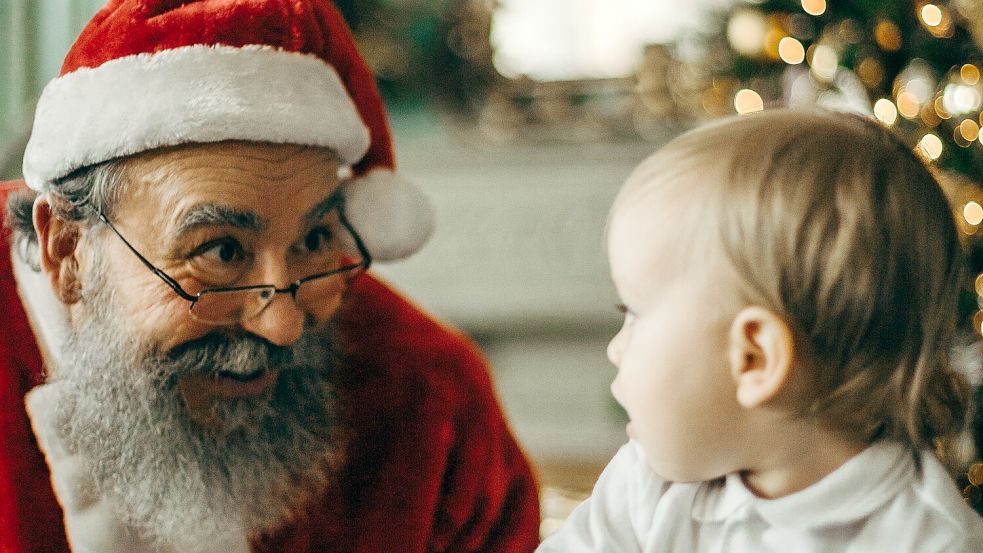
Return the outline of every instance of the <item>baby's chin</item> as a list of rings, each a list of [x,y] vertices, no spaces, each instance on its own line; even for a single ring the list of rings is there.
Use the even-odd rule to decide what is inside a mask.
[[[663,459],[643,446],[646,457],[646,464],[659,478],[665,481],[679,483],[701,482],[715,480],[726,475],[726,472],[708,467],[702,467],[695,463],[677,459]]]

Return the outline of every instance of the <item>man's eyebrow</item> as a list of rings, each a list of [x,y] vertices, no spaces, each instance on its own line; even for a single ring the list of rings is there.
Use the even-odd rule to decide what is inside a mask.
[[[205,203],[193,206],[179,219],[174,232],[178,235],[200,227],[209,226],[228,226],[250,231],[259,232],[266,228],[268,222],[254,212],[230,207],[225,205]]]
[[[342,196],[339,191],[336,191],[317,204],[305,215],[303,219],[306,226],[311,226],[319,221],[339,203],[342,201]]]

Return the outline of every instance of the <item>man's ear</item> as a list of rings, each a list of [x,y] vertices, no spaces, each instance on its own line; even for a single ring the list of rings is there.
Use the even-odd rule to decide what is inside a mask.
[[[789,380],[795,353],[795,346],[792,332],[785,320],[769,310],[756,306],[743,308],[734,318],[730,330],[729,357],[731,373],[736,385],[738,403],[747,408],[758,407],[774,399]]]
[[[79,301],[81,286],[78,274],[78,265],[77,250],[81,230],[78,223],[65,220],[53,214],[49,198],[46,194],[42,194],[35,201],[33,208],[33,221],[38,237],[41,270],[48,276],[55,294],[66,304],[73,304]]]

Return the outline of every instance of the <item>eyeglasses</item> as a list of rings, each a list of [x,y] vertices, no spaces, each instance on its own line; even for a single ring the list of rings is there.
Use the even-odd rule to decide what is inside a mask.
[[[344,291],[349,281],[368,269],[372,260],[361,238],[344,215],[344,201],[339,200],[332,209],[338,217],[329,245],[325,246],[325,254],[316,260],[319,271],[295,281],[284,289],[271,285],[259,285],[207,288],[192,294],[183,289],[177,281],[155,266],[128,241],[98,208],[90,206],[99,217],[143,264],[184,299],[190,302],[190,315],[196,320],[211,324],[235,324],[258,315],[271,303],[277,294],[290,294],[298,306],[314,309],[328,298],[333,298]],[[346,256],[344,251],[345,233],[358,250],[358,257]]]

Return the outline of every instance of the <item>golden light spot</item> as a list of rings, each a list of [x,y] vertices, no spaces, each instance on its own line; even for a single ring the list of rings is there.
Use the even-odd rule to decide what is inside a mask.
[[[940,124],[942,120],[937,113],[932,103],[924,105],[920,110],[919,114],[922,121],[927,127],[933,128]]]
[[[959,147],[963,148],[967,148],[971,146],[973,142],[965,139],[958,125],[953,131],[953,140]]]
[[[980,130],[979,126],[973,119],[966,119],[961,122],[958,127],[958,130],[962,137],[967,141],[974,141],[978,138]]]
[[[980,204],[974,201],[970,201],[963,207],[963,215],[967,223],[974,226],[980,225],[983,221],[983,205]]]
[[[941,24],[943,20],[943,12],[939,6],[930,3],[923,6],[920,12],[921,19],[928,27],[935,27]]]
[[[741,54],[749,57],[759,55],[764,49],[766,36],[769,30],[768,21],[761,12],[751,9],[742,9],[734,12],[727,24],[727,38],[734,50]]]
[[[838,57],[836,52],[832,47],[825,45],[818,45],[814,50],[811,61],[812,71],[815,76],[820,79],[827,82],[832,81],[836,76],[838,64]]]
[[[902,35],[899,27],[894,22],[887,20],[881,20],[876,25],[874,29],[874,36],[876,44],[883,50],[889,52],[894,52],[900,50],[902,46]]]
[[[983,336],[983,311],[978,311],[974,316],[973,321],[976,332]]]
[[[919,149],[931,160],[936,160],[941,156],[943,149],[943,144],[940,138],[934,134],[929,133],[929,134],[924,135],[918,144]]]
[[[893,125],[896,121],[898,116],[898,112],[893,102],[885,98],[881,98],[874,103],[873,111],[876,118],[888,126]]]
[[[789,64],[799,64],[803,62],[805,58],[805,49],[801,42],[794,38],[790,37],[783,37],[778,44],[778,51],[779,55],[783,61]]]
[[[897,104],[899,113],[906,118],[912,119],[918,116],[920,106],[916,96],[912,93],[908,91],[903,91],[897,95]]]
[[[944,99],[941,95],[937,96],[934,102],[934,109],[939,118],[944,119],[948,119],[952,116],[945,108]]]
[[[735,96],[734,104],[737,111],[740,115],[760,111],[764,109],[763,101],[760,95],[755,91],[748,89],[741,89]]]
[[[924,27],[936,38],[951,38],[954,34],[954,22],[949,10],[943,4],[926,4],[920,11],[921,20]]]
[[[964,83],[971,86],[977,84],[980,79],[980,71],[974,64],[964,64],[960,70],[960,76]]]
[[[827,10],[826,0],[802,0],[802,6],[804,11],[809,14],[815,16],[822,15]]]
[[[781,42],[786,36],[779,25],[773,25],[771,29],[766,33],[764,46],[765,52],[770,58],[776,60],[780,59],[780,52],[779,47]]]
[[[983,273],[980,273],[977,277],[975,282],[975,286],[976,292],[979,296],[983,296]]]
[[[884,71],[878,60],[872,57],[867,57],[862,60],[857,67],[857,74],[868,88],[877,88],[881,83],[884,76]]]

